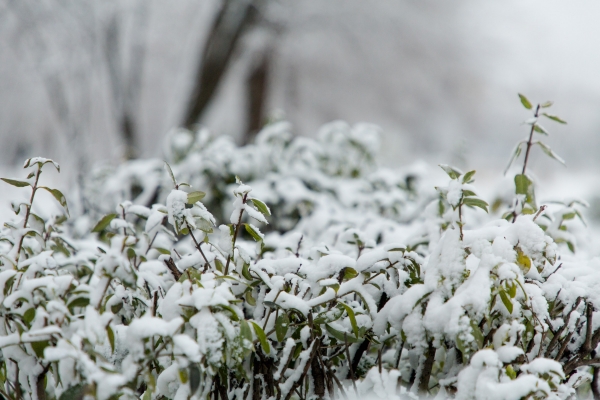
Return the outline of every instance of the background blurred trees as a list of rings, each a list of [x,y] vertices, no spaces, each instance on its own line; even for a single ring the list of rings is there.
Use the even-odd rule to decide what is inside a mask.
[[[495,6],[464,0],[449,5],[426,1],[417,3],[364,1],[212,0],[204,1],[78,0],[0,0],[0,130],[2,163],[6,165],[42,152],[84,170],[99,160],[157,155],[165,133],[175,126],[205,125],[220,133],[232,135],[241,143],[251,141],[253,133],[269,118],[286,118],[293,122],[297,134],[313,135],[318,126],[335,119],[375,122],[384,128],[385,156],[390,163],[404,163],[424,156],[460,164],[468,141],[483,154],[499,154],[484,161],[501,164],[518,134],[518,126],[512,122],[521,110],[514,106],[514,92],[523,91],[542,98],[561,98],[561,114],[573,121],[569,135],[559,132],[551,145],[562,149],[566,158],[580,151],[579,143],[585,141],[592,150],[600,141],[595,133],[599,122],[592,109],[600,98],[600,81],[594,72],[600,65],[600,58],[585,49],[600,39],[589,6],[565,5],[558,2],[522,4],[515,1]]]

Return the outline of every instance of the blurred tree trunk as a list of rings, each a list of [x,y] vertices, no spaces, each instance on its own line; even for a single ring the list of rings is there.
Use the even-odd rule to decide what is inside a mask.
[[[265,124],[266,110],[266,101],[268,90],[268,80],[271,55],[269,51],[264,51],[261,56],[258,63],[252,69],[247,81],[247,88],[248,120],[246,132],[242,144],[247,144],[253,141],[256,135]]]
[[[256,5],[254,0],[224,0],[220,10],[215,18],[198,65],[193,84],[193,88],[186,103],[182,124],[186,128],[193,129],[200,119],[214,95],[221,80],[232,59],[233,53],[244,32],[256,22]]]

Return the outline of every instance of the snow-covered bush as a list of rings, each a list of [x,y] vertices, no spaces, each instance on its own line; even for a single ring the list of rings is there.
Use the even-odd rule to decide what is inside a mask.
[[[31,194],[28,202],[13,205],[15,219],[5,223],[0,238],[0,349],[0,394],[7,399],[141,398],[149,399],[268,399],[360,398],[405,399],[422,395],[461,399],[567,398],[587,392],[600,360],[595,354],[600,338],[599,260],[580,260],[571,254],[577,242],[567,229],[579,214],[578,202],[551,209],[536,204],[533,181],[526,170],[531,148],[537,144],[552,157],[556,155],[533,136],[547,133],[537,122],[547,103],[536,107],[529,137],[516,148],[515,157],[525,148],[525,160],[510,202],[495,201],[490,209],[474,187],[474,173],[443,165],[448,178],[444,186],[428,187],[427,177],[417,168],[400,173],[377,166],[378,130],[370,125],[351,126],[338,122],[323,127],[317,139],[293,137],[286,122],[272,123],[260,133],[255,144],[240,148],[224,137],[211,138],[207,132],[174,131],[168,138],[168,163],[154,160],[131,161],[113,170],[99,170],[90,178],[71,219],[62,192],[40,185],[43,170],[57,163],[41,158],[28,159],[24,167],[33,171],[24,179],[3,179]],[[48,191],[64,208],[64,213],[45,220],[35,213],[38,191]],[[533,109],[527,98],[521,97],[524,107]]]

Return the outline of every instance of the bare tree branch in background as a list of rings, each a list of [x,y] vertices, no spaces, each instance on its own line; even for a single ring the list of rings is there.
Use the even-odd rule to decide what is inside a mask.
[[[189,129],[193,129],[213,97],[218,86],[231,60],[233,52],[243,33],[254,24],[257,4],[252,0],[224,0],[221,8],[215,19],[200,59],[192,90],[186,105],[182,125]]]

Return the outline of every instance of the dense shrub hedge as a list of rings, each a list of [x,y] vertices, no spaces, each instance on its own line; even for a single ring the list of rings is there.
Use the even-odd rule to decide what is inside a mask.
[[[84,190],[71,218],[62,192],[43,186],[42,170],[59,166],[52,161],[37,157],[26,161],[27,179],[3,179],[30,192],[30,201],[13,205],[15,216],[1,231],[0,308],[0,394],[8,399],[140,398],[144,399],[273,399],[358,398],[366,395],[388,399],[425,395],[461,399],[566,398],[589,395],[595,384],[596,349],[600,340],[598,260],[582,261],[571,254],[577,244],[568,228],[581,216],[578,202],[549,208],[536,204],[532,179],[526,170],[531,148],[538,146],[553,158],[558,156],[534,137],[548,133],[538,122],[548,103],[534,107],[522,96],[523,105],[534,112],[528,137],[516,147],[515,157],[526,151],[522,169],[515,176],[515,193],[509,201],[495,200],[491,209],[474,188],[475,171],[465,172],[443,164],[447,182],[433,189],[419,169],[397,172],[378,166],[378,130],[375,126],[332,123],[322,128],[316,140],[292,136],[288,123],[278,121],[264,128],[254,144],[239,148],[227,137],[212,137],[206,132],[173,131],[167,139],[167,164],[159,160],[133,160],[114,169],[97,170],[85,180]],[[45,220],[35,213],[39,190],[49,191],[63,207],[65,212]]]

